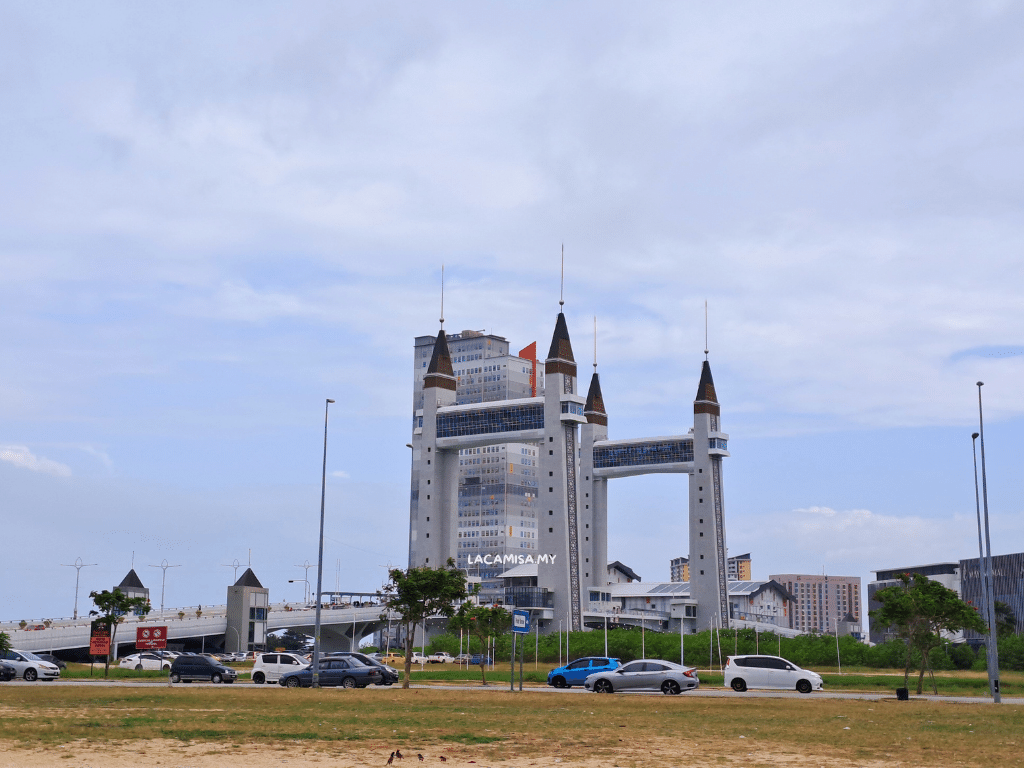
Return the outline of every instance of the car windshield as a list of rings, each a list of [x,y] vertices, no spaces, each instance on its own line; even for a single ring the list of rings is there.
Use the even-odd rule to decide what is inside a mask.
[[[18,651],[26,660],[41,661],[40,657],[35,654],[31,652],[25,651]]]

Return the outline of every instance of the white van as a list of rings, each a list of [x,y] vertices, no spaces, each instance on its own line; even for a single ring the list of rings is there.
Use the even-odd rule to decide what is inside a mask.
[[[815,672],[803,669],[785,659],[775,656],[749,655],[728,656],[725,668],[724,679],[725,684],[738,692],[743,692],[750,688],[761,688],[795,690],[801,693],[809,693],[813,690],[822,690],[823,686],[822,678]]]
[[[287,673],[300,670],[310,665],[308,661],[297,654],[287,653],[259,653],[253,667],[251,678],[254,683],[261,684],[268,682],[277,682],[281,676]]]

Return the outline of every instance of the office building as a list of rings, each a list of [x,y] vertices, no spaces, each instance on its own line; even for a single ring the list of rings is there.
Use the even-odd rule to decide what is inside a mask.
[[[751,557],[749,553],[743,555],[727,558],[727,580],[732,581],[748,581],[752,579],[751,573],[752,569]],[[678,557],[670,560],[670,582],[689,582],[689,559],[685,557]]]
[[[873,598],[880,589],[901,584],[899,576],[903,574],[920,574],[940,583],[960,595],[961,589],[960,562],[942,562],[937,563],[880,570],[874,570],[876,579],[868,584],[868,610],[869,626],[868,639],[873,644],[879,644],[896,636],[891,628],[878,626],[870,616],[871,612],[880,609],[882,605]]]
[[[794,607],[788,618],[788,626],[803,633],[835,633],[841,623],[854,624],[862,627],[860,577],[796,574],[769,575],[770,580],[778,582],[795,597]]]
[[[1024,632],[1024,553],[991,556],[992,570],[993,596],[995,601],[1005,603],[1011,610],[1015,618],[1015,633],[1019,634]],[[961,598],[977,606],[983,605],[983,596],[979,558],[960,560],[959,566]],[[971,630],[964,632],[966,640],[976,640],[981,638],[980,634]]]

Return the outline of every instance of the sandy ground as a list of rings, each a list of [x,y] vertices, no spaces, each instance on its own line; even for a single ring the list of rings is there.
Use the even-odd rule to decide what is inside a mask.
[[[111,745],[99,749],[85,745],[65,745],[48,749],[11,749],[0,746],[0,768],[42,768],[52,766],[71,768],[245,768],[268,768],[312,766],[338,768],[356,768],[386,766],[391,749],[385,746],[352,748],[292,742],[259,746],[238,746],[203,743],[187,745],[169,739]],[[731,754],[723,754],[719,748],[667,740],[622,747],[614,755],[594,757],[517,752],[514,746],[503,750],[501,756],[488,758],[474,753],[474,747],[457,745],[424,753],[422,765],[485,768],[548,768],[552,766],[571,766],[575,768],[645,768],[649,766],[731,766],[803,768],[890,768],[900,761],[865,761],[833,756],[827,758],[778,752],[736,750]],[[393,765],[413,766],[421,764],[416,752],[406,751],[402,760],[395,759]]]

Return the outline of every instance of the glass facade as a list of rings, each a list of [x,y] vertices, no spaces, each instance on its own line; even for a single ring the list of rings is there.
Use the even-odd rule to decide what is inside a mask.
[[[494,434],[544,429],[544,407],[542,402],[537,404],[517,405],[439,414],[437,418],[437,437],[442,438]]]
[[[694,458],[692,438],[678,440],[644,443],[633,443],[628,445],[609,447],[596,447],[594,451],[594,468],[607,468],[693,462]]]

